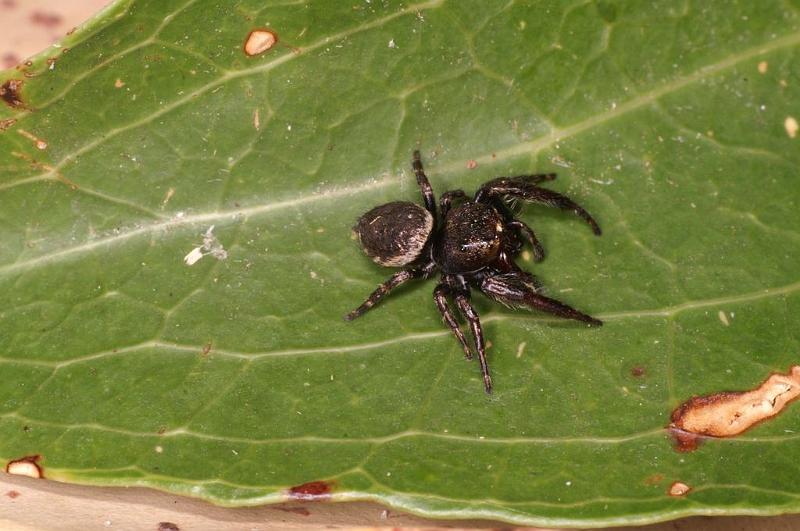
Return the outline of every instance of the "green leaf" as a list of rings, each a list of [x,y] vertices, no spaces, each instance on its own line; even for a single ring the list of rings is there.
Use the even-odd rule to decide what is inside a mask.
[[[738,438],[709,441],[692,454],[677,454],[664,430],[673,408],[693,395],[749,388],[798,361],[800,222],[799,152],[789,117],[800,118],[799,2],[477,2],[238,2],[135,0],[117,3],[26,67],[4,73],[1,81],[22,80],[20,93],[5,91],[0,136],[0,456],[8,460],[39,453],[47,478],[84,483],[151,486],[235,506],[286,500],[288,488],[312,481],[330,481],[334,500],[371,499],[431,517],[485,517],[526,524],[591,526],[654,521],[692,514],[767,514],[800,510],[796,406]],[[468,363],[431,302],[432,280],[399,291],[358,321],[341,320],[390,272],[369,262],[349,236],[357,215],[384,201],[420,200],[409,158],[418,145],[436,193],[459,187],[469,191],[496,175],[559,171],[551,188],[572,196],[598,219],[605,233],[598,239],[572,215],[527,205],[521,217],[535,228],[549,254],[543,263],[519,262],[539,276],[551,295],[606,321],[601,330],[531,312],[512,312],[475,295],[488,340],[496,393],[485,396],[476,362]],[[262,54],[247,57],[242,48],[251,30],[269,27],[279,41]],[[207,254],[189,267],[183,258],[205,240]],[[685,497],[667,495],[674,480],[693,488]]]

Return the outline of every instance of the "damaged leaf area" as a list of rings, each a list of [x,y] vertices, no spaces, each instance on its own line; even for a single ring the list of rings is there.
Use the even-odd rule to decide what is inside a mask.
[[[800,407],[782,407],[795,393],[800,347],[795,316],[800,315],[800,189],[797,185],[800,21],[795,1],[724,3],[422,1],[418,2],[126,1],[116,2],[52,49],[0,77],[0,465],[30,472],[43,463],[48,480],[109,485],[145,485],[226,505],[367,499],[427,516],[499,519],[525,525],[590,527],[651,522],[692,514],[799,512],[800,484],[786,467],[800,458]],[[473,190],[494,176],[557,172],[549,187],[574,199],[597,218],[604,235],[595,239],[572,215],[539,206],[523,206],[519,218],[534,229],[548,256],[535,264],[526,248],[517,261],[541,280],[549,295],[605,321],[602,329],[591,330],[538,313],[508,310],[475,294],[496,385],[491,398],[482,393],[476,362],[467,362],[432,301],[433,281],[411,282],[354,323],[341,320],[391,273],[365,258],[349,234],[358,216],[386,201],[421,201],[409,160],[419,147],[434,191]],[[667,425],[708,439],[696,452],[676,452]]]
[[[800,366],[793,366],[787,374],[776,374],[771,376],[756,389],[748,392],[724,392],[706,396],[694,397],[675,410],[672,415],[671,429],[690,434],[714,437],[730,437],[738,435],[758,423],[779,414],[787,404],[800,396]]]

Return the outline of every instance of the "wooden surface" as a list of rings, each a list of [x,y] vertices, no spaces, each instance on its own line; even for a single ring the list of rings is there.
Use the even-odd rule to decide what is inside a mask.
[[[195,530],[326,528],[333,526],[349,528],[443,528],[509,528],[502,523],[484,521],[431,521],[389,510],[373,503],[300,503],[252,508],[227,509],[213,506],[197,500],[174,496],[142,488],[103,488],[78,486],[0,474],[0,530],[21,531],[50,529],[69,530],[157,530],[168,531],[172,529]],[[107,0],[0,0],[0,66],[8,68],[50,45],[105,4]],[[768,530],[781,531],[800,530],[800,516],[768,517],[697,517],[643,527],[618,528],[627,530],[666,531],[745,531]]]

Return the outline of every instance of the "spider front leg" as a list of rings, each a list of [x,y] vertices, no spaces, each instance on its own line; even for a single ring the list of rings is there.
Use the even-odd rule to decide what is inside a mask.
[[[486,201],[494,197],[501,197],[506,196],[517,197],[523,200],[542,204],[564,210],[570,210],[589,224],[595,234],[599,236],[602,232],[598,224],[586,210],[566,196],[548,189],[542,188],[533,183],[520,178],[499,178],[488,182],[481,187],[475,198],[476,202]]]
[[[493,197],[491,202],[504,218],[505,222],[507,226],[518,230],[530,244],[533,250],[533,257],[535,262],[541,262],[545,256],[545,252],[543,247],[536,236],[533,230],[525,223],[515,219],[514,214],[504,200],[500,197]],[[532,175],[531,177],[540,177],[540,175]],[[555,177],[555,174],[546,174],[551,176]]]
[[[517,307],[521,306],[544,311],[555,315],[559,317],[576,320],[587,323],[593,326],[602,326],[602,321],[581,312],[557,300],[547,297],[536,292],[537,288],[524,272],[512,272],[512,273],[488,276],[481,281],[480,287],[481,291],[494,300],[512,307]]]
[[[427,274],[424,270],[403,270],[394,274],[387,280],[378,286],[366,300],[357,308],[346,315],[345,314],[344,320],[351,321],[364,314],[394,289],[411,279],[423,277]]]
[[[412,166],[415,173],[417,181],[421,191],[426,208],[436,221],[436,203],[432,188],[428,179],[424,172],[419,150],[413,151]]]
[[[492,383],[487,362],[485,348],[485,343],[479,317],[474,308],[469,301],[468,295],[462,292],[456,294],[454,298],[459,309],[470,325],[478,354],[479,361],[484,383],[485,390],[487,394],[491,394],[492,390]]]

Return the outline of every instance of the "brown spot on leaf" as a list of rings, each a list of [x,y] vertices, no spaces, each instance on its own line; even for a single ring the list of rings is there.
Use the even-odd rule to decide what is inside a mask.
[[[121,88],[125,86],[125,83],[119,78],[117,78],[114,84],[115,88]]]
[[[0,131],[4,131],[9,128],[15,124],[17,120],[13,118],[8,118],[10,119],[0,120]]]
[[[212,348],[212,342],[210,341],[203,346],[201,354],[202,357],[207,357],[210,352]]]
[[[171,522],[159,522],[157,529],[159,531],[180,531],[180,528],[175,524]]]
[[[687,494],[691,491],[691,487],[690,487],[684,483],[680,482],[675,482],[671,484],[671,485],[668,491],[669,496],[679,497],[683,496]]]
[[[704,437],[699,435],[674,428],[670,428],[669,432],[673,439],[674,447],[676,451],[683,453],[691,452],[697,450],[700,445],[703,441]]]
[[[656,485],[662,481],[663,481],[664,477],[662,474],[654,474],[644,479],[644,484],[647,485]]]
[[[671,416],[670,431],[679,443],[686,446],[685,452],[696,448],[698,436],[713,437],[730,437],[738,435],[760,422],[778,414],[792,401],[800,395],[800,366],[793,366],[787,374],[773,374],[756,389],[748,391],[721,392],[705,396],[693,397],[674,410]]]
[[[24,108],[25,106],[20,94],[20,90],[25,81],[17,79],[8,79],[0,88],[0,98],[9,106],[13,108]]]
[[[631,368],[630,372],[631,376],[636,377],[642,377],[646,374],[646,370],[644,367],[638,366],[634,366],[636,367]]]
[[[9,490],[11,491],[6,492],[6,496],[12,499],[14,499],[20,496],[20,494],[19,492],[14,490]]]
[[[288,494],[291,499],[309,501],[322,501],[330,499],[333,485],[333,482],[323,481],[313,481],[289,488]]]
[[[467,169],[471,169],[470,170],[474,169],[478,167],[478,164],[476,160],[470,159],[467,163]]]
[[[26,476],[39,479],[44,477],[43,469],[38,463],[41,459],[41,455],[37,454],[23,457],[15,460],[9,461],[5,468],[6,472],[10,474]]]
[[[253,29],[248,35],[244,45],[244,51],[246,55],[251,56],[258,55],[267,51],[273,47],[278,41],[277,34],[270,30],[266,29]]]

